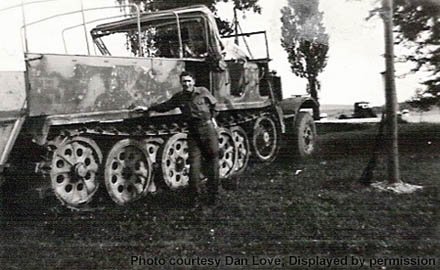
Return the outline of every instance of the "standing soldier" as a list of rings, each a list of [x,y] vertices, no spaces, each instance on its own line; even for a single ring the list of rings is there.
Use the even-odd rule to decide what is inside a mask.
[[[200,183],[201,163],[203,158],[206,162],[208,182],[207,184],[209,196],[208,205],[214,205],[218,194],[219,176],[219,146],[214,117],[215,117],[215,105],[217,101],[205,87],[195,87],[195,79],[194,75],[185,71],[180,74],[180,80],[183,90],[172,96],[172,98],[165,102],[151,107],[148,111],[165,112],[171,110],[177,107],[181,110],[183,116],[187,122],[189,127],[188,139],[190,171],[189,176],[189,190],[193,207],[199,207]]]

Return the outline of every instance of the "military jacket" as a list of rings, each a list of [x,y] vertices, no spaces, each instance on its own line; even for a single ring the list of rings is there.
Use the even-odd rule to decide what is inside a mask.
[[[203,87],[194,87],[194,92],[185,91],[181,91],[172,96],[169,100],[161,104],[155,105],[151,109],[158,112],[165,112],[177,108],[181,109],[182,114],[186,120],[193,121],[205,121],[209,120],[214,116],[215,106],[217,101],[207,89]]]

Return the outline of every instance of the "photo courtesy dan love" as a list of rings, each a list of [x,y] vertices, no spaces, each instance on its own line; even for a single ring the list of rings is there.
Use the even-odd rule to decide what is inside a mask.
[[[269,257],[267,256],[232,256],[228,255],[219,257],[171,257],[169,258],[145,257],[137,255],[130,258],[130,266],[181,266],[192,267],[196,266],[201,267],[226,268],[230,267],[269,268],[279,268],[291,266],[302,267],[312,269],[316,268],[351,267],[365,268],[386,267],[433,267],[438,266],[439,261],[435,258],[431,257],[382,257],[366,258],[355,256],[334,257],[291,255]]]
[[[437,270],[440,266],[440,0],[0,0],[0,269],[110,269],[324,269]]]

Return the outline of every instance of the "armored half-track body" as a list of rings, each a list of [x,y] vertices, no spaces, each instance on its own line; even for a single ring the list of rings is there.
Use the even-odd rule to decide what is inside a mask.
[[[223,179],[245,171],[250,157],[257,162],[271,162],[277,157],[282,140],[294,148],[298,157],[310,156],[315,150],[316,129],[310,111],[317,108],[317,103],[309,97],[295,97],[282,100],[281,80],[269,68],[269,56],[256,59],[230,40],[255,35],[265,36],[265,31],[220,37],[213,15],[204,5],[191,7],[141,14],[113,22],[95,26],[89,33],[100,55],[41,54],[25,52],[26,72],[0,72],[0,134],[0,169],[3,181],[30,181],[26,174],[32,174],[38,190],[54,195],[67,207],[80,208],[93,200],[98,189],[105,189],[116,204],[125,205],[159,189],[179,189],[187,186],[189,168],[186,135],[188,128],[178,109],[167,113],[146,113],[135,108],[151,106],[165,101],[181,89],[179,74],[183,71],[190,71],[196,75],[196,85],[206,87],[217,99],[220,150],[220,174]]]

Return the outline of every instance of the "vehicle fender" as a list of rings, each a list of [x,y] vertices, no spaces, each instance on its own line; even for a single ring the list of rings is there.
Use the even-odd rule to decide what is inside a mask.
[[[277,118],[278,119],[281,130],[281,132],[283,135],[286,131],[286,127],[284,121],[284,114],[282,108],[278,104],[275,106],[275,110]]]
[[[283,113],[285,119],[293,118],[297,115],[300,110],[304,109],[308,109],[313,111],[314,112],[318,110],[319,109],[319,105],[317,101],[310,97],[304,96],[296,96],[294,97],[288,98],[283,100],[279,103]],[[316,119],[314,120],[318,120],[320,119]]]

